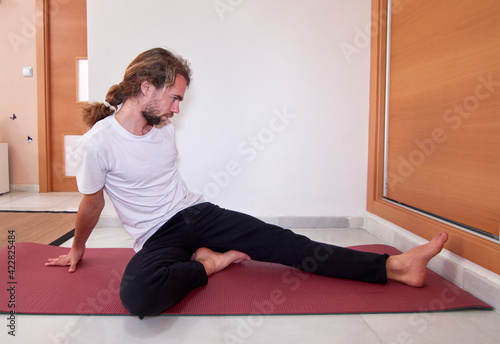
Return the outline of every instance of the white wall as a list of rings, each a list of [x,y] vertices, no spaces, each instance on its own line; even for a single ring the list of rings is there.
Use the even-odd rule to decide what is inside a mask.
[[[125,67],[139,52],[158,46],[172,49],[190,61],[195,76],[181,108],[181,114],[175,120],[181,173],[192,189],[205,193],[210,200],[222,206],[247,212],[256,215],[334,216],[365,214],[368,134],[369,70],[369,46],[360,33],[370,22],[370,0],[196,0],[192,1],[170,0],[88,0],[88,33],[91,100],[103,100],[109,86],[121,81]]]

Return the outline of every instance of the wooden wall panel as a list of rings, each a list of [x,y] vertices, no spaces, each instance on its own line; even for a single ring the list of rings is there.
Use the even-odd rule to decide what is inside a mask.
[[[392,17],[391,28],[388,157],[388,174],[387,197],[391,199],[416,208],[498,236],[500,220],[500,96],[500,1],[494,0],[442,0],[438,2],[430,0],[405,2],[405,7]]]
[[[442,231],[449,233],[449,239],[445,246],[445,248],[456,254],[484,267],[500,275],[500,246],[498,242],[473,233],[412,210],[387,200],[384,196],[384,170],[385,112],[386,84],[385,80],[386,70],[386,53],[387,43],[386,39],[387,21],[387,0],[372,0],[372,20],[370,98],[369,147],[368,170],[367,205],[368,211],[409,231],[423,238],[430,240],[433,236]],[[401,0],[399,13],[406,8],[406,3],[415,0],[405,1]]]
[[[64,135],[72,135],[83,134],[86,130],[80,117],[81,105],[76,97],[77,92],[76,65],[77,58],[87,56],[87,31],[86,0],[74,0],[65,4],[61,4],[57,1],[49,0],[49,21],[48,54],[49,103],[51,166],[51,179],[52,191],[76,191],[76,178],[65,176],[64,141]]]

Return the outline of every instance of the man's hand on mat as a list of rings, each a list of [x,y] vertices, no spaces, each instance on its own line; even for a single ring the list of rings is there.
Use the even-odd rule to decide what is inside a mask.
[[[72,272],[74,272],[79,261],[80,261],[84,254],[85,249],[79,249],[71,248],[70,252],[66,255],[62,255],[57,258],[49,258],[47,263],[44,264],[47,266],[70,266],[69,270],[67,271]]]

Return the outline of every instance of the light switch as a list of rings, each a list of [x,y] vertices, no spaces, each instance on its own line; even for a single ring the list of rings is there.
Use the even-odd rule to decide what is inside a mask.
[[[23,77],[32,77],[33,75],[32,67],[23,67]]]

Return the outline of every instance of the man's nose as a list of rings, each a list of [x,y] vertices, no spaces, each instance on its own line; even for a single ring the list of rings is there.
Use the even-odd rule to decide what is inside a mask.
[[[174,103],[173,103],[171,108],[171,112],[178,114],[180,110],[179,107],[179,103],[178,101],[174,101]]]

